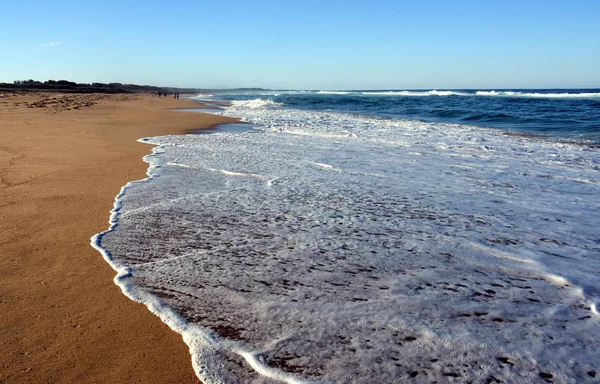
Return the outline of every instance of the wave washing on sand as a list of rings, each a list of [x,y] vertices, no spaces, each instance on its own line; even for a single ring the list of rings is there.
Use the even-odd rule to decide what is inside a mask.
[[[600,152],[595,148],[511,135],[478,127],[362,117],[347,114],[289,110],[267,103],[235,104],[221,112],[261,126],[250,133],[151,137],[143,141],[158,145],[145,160],[150,163],[149,179],[128,184],[117,198],[109,229],[92,240],[118,272],[117,282],[131,298],[145,303],[189,343],[197,375],[206,383],[246,383],[303,382],[344,383],[445,382],[453,380],[476,382],[592,382],[600,366],[599,342],[600,254],[597,219],[600,215]]]

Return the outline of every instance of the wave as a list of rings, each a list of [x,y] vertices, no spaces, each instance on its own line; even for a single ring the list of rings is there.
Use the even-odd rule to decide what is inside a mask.
[[[474,127],[372,118],[343,113],[267,108],[227,108],[222,111],[264,126],[266,131],[252,135],[171,136],[154,139],[156,156],[148,157],[154,181],[136,184],[120,197],[115,213],[121,215],[110,233],[95,243],[135,266],[121,273],[120,284],[146,283],[137,292],[155,293],[158,298],[137,296],[184,336],[192,351],[195,370],[204,383],[284,380],[284,368],[327,382],[397,382],[399,373],[422,369],[420,363],[436,359],[437,365],[427,369],[428,379],[443,381],[457,354],[466,365],[459,373],[467,378],[494,375],[506,382],[535,381],[539,374],[536,361],[562,368],[554,376],[560,382],[594,363],[596,356],[588,346],[597,344],[597,297],[594,220],[596,184],[558,180],[566,169],[570,177],[593,182],[596,172],[590,165],[595,152],[525,140]],[[564,354],[555,354],[542,343],[550,338],[565,346]],[[503,368],[496,361],[507,353],[515,371]],[[521,323],[540,327],[539,335],[521,331]],[[574,355],[581,363],[573,368],[563,362]],[[563,328],[564,323],[587,316],[574,327]],[[576,223],[561,219],[585,212]],[[287,383],[302,383],[302,378],[289,376]],[[250,366],[254,373],[238,368],[238,364]],[[488,314],[489,301],[494,299],[494,311]],[[438,334],[440,321],[445,323],[443,335]],[[527,172],[502,172],[508,167]],[[391,369],[371,370],[391,363]],[[560,199],[566,193],[573,194],[574,199]],[[552,203],[552,216],[543,209]],[[400,358],[404,367],[393,368]],[[144,215],[131,214],[142,207]],[[177,317],[182,312],[190,321]],[[507,207],[517,208],[507,215]]]
[[[432,96],[467,96],[469,97],[478,96],[507,97],[552,98],[600,98],[600,92],[565,93],[550,93],[530,92],[508,91],[476,91],[475,93],[469,92],[429,90],[431,91],[370,91],[362,92],[363,95],[394,96],[413,96],[417,97]]]
[[[450,91],[443,91],[432,90],[428,91],[395,91],[367,92],[363,92],[364,95],[377,95],[400,96],[470,96],[470,94],[464,92]]]
[[[334,91],[320,90],[322,91],[318,91],[317,94],[331,94],[344,95],[349,94],[352,92],[346,91]]]
[[[260,108],[273,107],[279,107],[283,105],[283,103],[276,102],[270,99],[256,98],[258,99],[232,101],[231,104],[232,107],[245,108],[256,109]]]
[[[600,98],[600,93],[591,92],[587,93],[543,93],[529,92],[507,91],[495,91],[478,91],[474,94],[477,96],[493,96],[516,97],[545,98]]]

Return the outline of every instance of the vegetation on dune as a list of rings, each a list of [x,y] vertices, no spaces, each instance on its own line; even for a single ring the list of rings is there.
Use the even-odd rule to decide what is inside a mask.
[[[186,88],[162,87],[147,85],[126,84],[118,83],[80,83],[64,80],[48,80],[43,82],[31,79],[27,80],[17,80],[12,83],[0,83],[0,91],[9,92],[13,91],[30,92],[36,92],[40,91],[49,92],[76,93],[105,93],[109,94],[122,93],[137,93],[141,92],[150,93],[164,92],[169,93],[206,93],[213,90],[197,88]],[[247,89],[250,90],[258,90],[258,88]]]

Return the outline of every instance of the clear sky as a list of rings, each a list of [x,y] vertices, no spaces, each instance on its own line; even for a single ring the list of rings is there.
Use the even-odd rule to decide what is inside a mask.
[[[187,87],[253,87],[299,89],[351,89],[600,87],[600,0],[343,0],[233,0],[219,1],[185,0],[140,1],[0,0],[0,83],[32,78],[36,80],[63,79],[80,82],[116,82]]]

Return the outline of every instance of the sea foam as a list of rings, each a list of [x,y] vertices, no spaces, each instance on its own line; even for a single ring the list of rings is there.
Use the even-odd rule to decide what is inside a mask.
[[[485,91],[481,90],[473,92],[466,92],[445,90],[443,91],[434,90],[426,91],[376,91],[360,92],[364,95],[391,96],[412,96],[416,97],[433,96],[463,96],[468,97],[479,96],[502,97],[542,98],[600,98],[600,93],[596,92],[564,93],[558,93],[546,92],[548,93],[536,92],[508,91],[497,91],[493,90],[489,91]]]
[[[362,94],[367,95],[390,96],[470,96],[471,94],[465,92],[449,91],[445,91],[431,90],[429,91],[380,91],[362,92]]]
[[[269,107],[279,107],[284,104],[276,102],[271,99],[267,99],[257,98],[258,99],[244,100],[240,100],[232,101],[231,104],[233,107],[237,107],[255,109]]]
[[[594,92],[570,93],[549,93],[529,92],[507,91],[477,91],[476,94],[478,96],[494,96],[517,97],[544,98],[600,98],[600,93]]]
[[[146,159],[151,165],[148,180],[128,184],[117,198],[109,229],[92,240],[118,272],[117,282],[132,299],[144,302],[175,330],[182,333],[193,354],[194,368],[203,382],[423,382],[456,380],[473,381],[533,382],[551,378],[557,382],[590,382],[600,363],[598,317],[600,250],[595,223],[600,212],[599,152],[582,146],[515,136],[470,126],[370,118],[343,114],[291,110],[254,103],[234,103],[222,112],[261,126],[253,133],[153,137],[145,141],[159,146]]]

